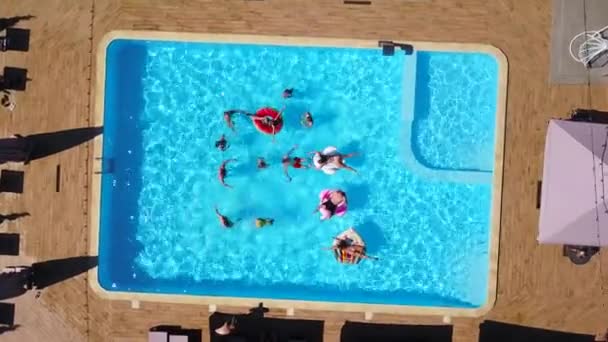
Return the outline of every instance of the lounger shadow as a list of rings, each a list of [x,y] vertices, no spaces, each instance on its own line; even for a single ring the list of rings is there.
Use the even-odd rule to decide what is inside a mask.
[[[340,342],[364,342],[371,341],[394,342],[410,341],[425,342],[452,342],[453,327],[450,325],[403,325],[350,322],[347,321],[342,328]]]

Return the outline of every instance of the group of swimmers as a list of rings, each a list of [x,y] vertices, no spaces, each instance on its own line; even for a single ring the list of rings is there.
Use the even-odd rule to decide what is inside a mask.
[[[346,164],[345,160],[359,154],[355,153],[340,153],[336,147],[329,146],[321,151],[309,152],[310,159],[292,155],[299,145],[295,145],[287,151],[281,159],[281,163],[286,178],[289,183],[293,178],[289,175],[289,168],[300,169],[317,169],[331,176],[341,169],[357,172],[354,168]],[[348,200],[345,191],[337,190],[323,190],[319,196],[319,204],[312,213],[319,212],[321,220],[327,220],[334,216],[342,216],[346,212]],[[264,120],[264,124],[271,126],[274,137],[275,129],[282,122],[283,108],[275,118],[261,117],[243,110],[234,109],[223,112],[223,117],[229,129],[236,131],[233,119],[234,114],[240,114],[251,118],[253,122],[257,120]],[[335,238],[338,243],[331,247],[332,251],[338,249],[342,252],[362,258],[371,258],[366,256],[364,247]],[[233,187],[225,182],[228,175],[227,164],[236,161],[235,157],[223,161],[218,168],[218,178],[221,185],[228,188]],[[226,228],[230,228],[237,222],[224,215],[215,207],[215,213],[221,225]],[[311,112],[305,112],[301,117],[301,124],[306,128],[310,128],[315,124]],[[225,151],[231,146],[223,133],[215,143],[215,147],[221,151]],[[256,227],[260,228],[275,223],[273,218],[256,218],[255,223]],[[264,157],[258,157],[256,164],[258,170],[266,169],[270,165]],[[284,89],[282,96],[286,99],[293,96],[294,88]]]

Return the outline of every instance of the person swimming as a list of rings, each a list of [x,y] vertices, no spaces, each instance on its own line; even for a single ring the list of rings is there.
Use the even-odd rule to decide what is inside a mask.
[[[291,98],[293,95],[294,88],[287,88],[283,90],[282,97],[286,99],[288,98]]]
[[[234,222],[230,220],[227,216],[222,215],[216,205],[215,207],[215,213],[221,225],[225,228],[230,228],[234,226]]]
[[[303,164],[303,159],[299,157],[292,157],[290,156],[293,151],[299,146],[295,145],[283,156],[282,160],[282,164],[284,172],[289,182],[293,179],[289,176],[288,170],[290,166],[297,169],[306,168],[308,168],[308,166]]]
[[[222,134],[220,138],[220,139],[215,142],[215,147],[217,148],[221,151],[225,151],[230,145],[226,139],[224,134]]]
[[[224,120],[229,128],[234,132],[236,132],[236,130],[232,118],[234,114],[239,114],[250,115],[250,114],[243,110],[236,109],[232,109],[224,112],[223,115]]]
[[[268,164],[263,157],[258,157],[257,160],[257,168],[260,169],[264,169],[268,167]]]
[[[310,112],[305,112],[302,116],[301,120],[301,124],[305,127],[307,128],[311,128],[313,126],[314,122],[313,118]]]
[[[329,175],[333,174],[340,169],[346,169],[353,172],[358,173],[355,169],[347,165],[344,161],[345,159],[350,158],[359,154],[355,152],[356,153],[343,154],[338,152],[336,148],[332,146],[327,146],[323,151],[319,151],[311,152],[313,156],[313,164],[315,168],[320,170]]]
[[[255,223],[255,224],[257,228],[261,228],[268,225],[273,225],[274,223],[274,219],[270,218],[256,218]]]
[[[225,179],[227,176],[227,170],[226,165],[230,162],[235,161],[237,160],[233,158],[223,161],[222,163],[218,169],[218,178],[221,184],[226,187],[231,188],[233,187],[225,183]]]

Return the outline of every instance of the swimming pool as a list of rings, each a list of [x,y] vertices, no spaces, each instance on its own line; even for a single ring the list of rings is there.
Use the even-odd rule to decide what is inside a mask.
[[[376,42],[341,40],[122,32],[109,35],[98,54],[97,123],[105,125],[103,140],[96,141],[96,156],[102,156],[101,177],[94,178],[91,212],[92,252],[99,254],[99,269],[91,274],[94,287],[109,297],[247,305],[262,299],[268,305],[358,311],[436,313],[436,308],[457,314],[473,315],[493,305],[502,166],[502,140],[506,63],[502,54],[486,46],[415,43],[416,53],[407,57],[401,50],[384,57]],[[347,160],[359,173],[341,171],[331,177],[315,170],[290,169],[291,182],[282,174],[281,157],[296,144],[296,157],[330,146],[362,155]],[[221,112],[235,107],[252,112],[265,105],[284,110],[284,129],[273,139],[256,131],[246,116],[235,116],[236,134],[228,130]],[[353,226],[367,243],[367,252],[379,260],[364,260],[358,265],[340,265],[325,247],[331,246],[334,236]],[[313,213],[321,189],[344,189],[350,202],[347,215],[322,222]],[[232,189],[221,187],[216,175],[219,164],[232,157],[227,179]],[[216,205],[224,215],[241,220],[229,230],[221,227],[213,211]],[[300,115],[309,110],[316,121],[310,130],[301,126]],[[275,224],[259,229],[254,226],[255,217],[273,217]],[[231,145],[223,153],[213,146],[222,133]],[[256,157],[264,157],[270,164],[268,169],[256,170]],[[282,90],[294,87],[294,97],[282,99]]]

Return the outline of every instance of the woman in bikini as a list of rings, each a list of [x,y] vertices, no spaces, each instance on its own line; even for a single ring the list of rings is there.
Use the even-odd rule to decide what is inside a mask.
[[[321,212],[321,220],[329,219],[335,215],[341,216],[344,215],[347,209],[348,202],[345,191],[339,190],[326,190],[321,193],[321,202],[313,212],[313,214],[317,212]]]
[[[318,169],[322,171],[327,174],[331,175],[335,173],[338,169],[345,169],[357,173],[356,170],[345,163],[345,159],[358,155],[356,152],[352,153],[345,154],[339,153],[335,147],[330,146],[321,151],[310,152],[313,156],[313,165]]]

